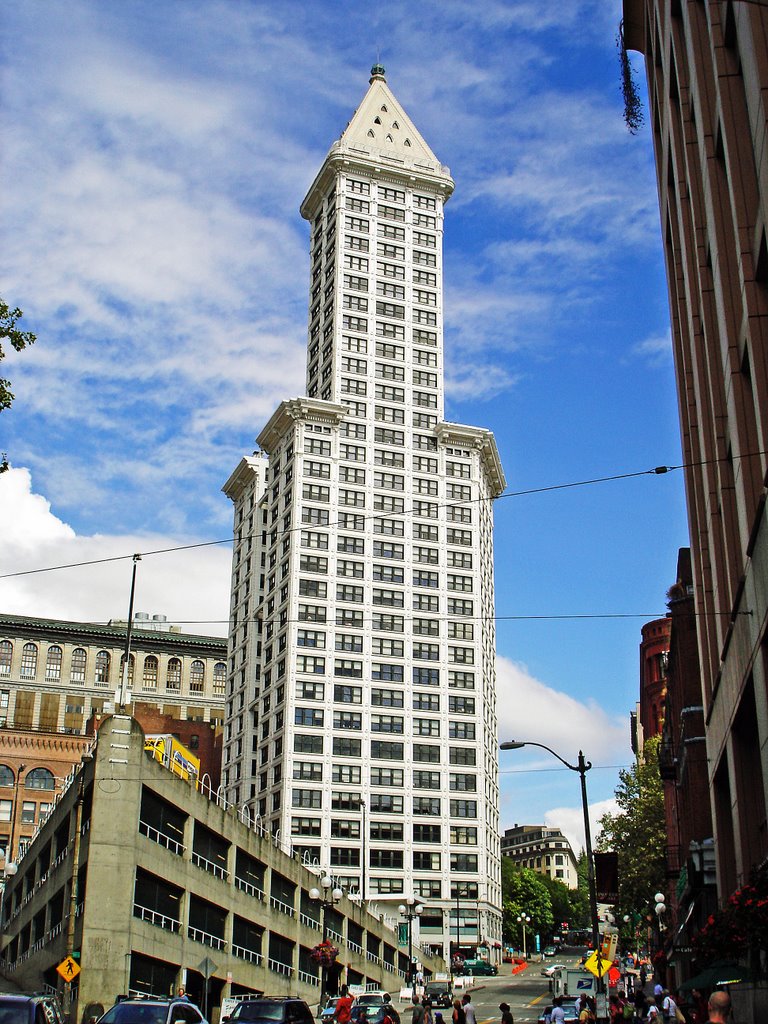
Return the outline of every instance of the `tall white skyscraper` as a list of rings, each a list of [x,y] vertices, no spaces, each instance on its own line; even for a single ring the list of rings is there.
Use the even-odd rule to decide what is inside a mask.
[[[456,942],[469,951],[501,940],[492,501],[506,484],[492,432],[444,421],[442,258],[443,208],[455,185],[387,86],[383,68],[376,65],[365,97],[339,141],[333,144],[300,209],[311,226],[307,396],[283,401],[257,438],[261,451],[243,459],[223,488],[236,506],[224,771],[227,797],[255,812],[273,832],[372,900],[399,902],[412,895],[423,904],[419,940],[446,957]]]

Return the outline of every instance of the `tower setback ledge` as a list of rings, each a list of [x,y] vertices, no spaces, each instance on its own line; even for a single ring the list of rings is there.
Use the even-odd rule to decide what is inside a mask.
[[[489,429],[446,422],[437,423],[435,429],[439,443],[446,445],[468,445],[480,451],[484,467],[488,475],[494,498],[498,496],[506,489],[506,480],[501,463],[494,435]]]
[[[348,408],[344,405],[307,397],[296,397],[282,402],[258,436],[257,443],[268,453],[285,435],[288,428],[296,421],[311,420],[336,426],[348,415]]]

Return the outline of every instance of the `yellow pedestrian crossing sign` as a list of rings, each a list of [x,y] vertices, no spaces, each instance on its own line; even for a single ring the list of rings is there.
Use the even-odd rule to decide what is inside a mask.
[[[57,966],[56,970],[63,979],[70,982],[76,978],[81,969],[78,963],[74,960],[72,956],[68,956]]]
[[[598,963],[598,956],[597,952],[593,952],[587,959],[584,964],[585,969],[597,977],[601,977],[609,971],[612,965],[612,961],[605,957],[600,957]]]

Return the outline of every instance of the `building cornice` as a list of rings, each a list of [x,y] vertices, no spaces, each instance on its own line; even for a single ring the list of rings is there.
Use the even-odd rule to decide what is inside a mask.
[[[506,480],[501,463],[494,435],[491,431],[485,428],[469,426],[447,422],[441,422],[435,428],[439,443],[445,445],[459,445],[470,446],[480,452],[481,462],[487,474],[493,497],[497,497],[505,490]]]
[[[125,645],[126,627],[94,623],[87,623],[4,614],[0,614],[0,634],[8,637],[15,635],[30,639],[46,638],[51,641],[59,640],[66,642],[99,643],[114,646]],[[226,656],[227,638],[150,630],[143,628],[134,628],[132,635],[134,649],[187,649],[217,657]]]
[[[257,438],[257,443],[268,453],[277,447],[287,432],[296,422],[311,421],[336,426],[348,415],[347,406],[307,397],[297,397],[280,403],[278,407]]]
[[[242,495],[253,482],[254,476],[258,476],[261,469],[265,474],[268,466],[268,461],[265,455],[261,453],[254,453],[254,455],[243,457],[236,468],[222,487],[222,492],[236,504]]]
[[[448,167],[439,163],[429,164],[425,162],[400,159],[372,148],[368,149],[359,145],[351,145],[339,139],[331,148],[323,164],[300,207],[301,217],[310,221],[314,218],[332,182],[339,173],[355,173],[389,182],[404,187],[416,188],[439,195],[444,202],[452,195],[455,185]]]

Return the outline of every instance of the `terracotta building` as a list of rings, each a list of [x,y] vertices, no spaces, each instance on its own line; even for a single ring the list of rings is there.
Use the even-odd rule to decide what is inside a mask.
[[[768,140],[765,99],[768,94],[768,4],[749,2],[698,2],[694,0],[624,0],[624,35],[627,47],[644,53],[649,95],[648,125],[653,138],[670,303],[691,544],[692,579],[719,897],[723,903],[768,856],[768,587],[768,523],[765,512],[768,471]]]
[[[690,551],[682,548],[679,552],[676,581],[668,595],[671,628],[663,727],[659,757],[664,790],[666,847],[665,855],[672,940],[669,951],[669,959],[676,983],[691,976],[691,939],[703,926],[716,904],[715,857],[708,783],[704,710],[701,700],[701,687]]]
[[[641,750],[643,741],[661,734],[663,719],[663,712],[667,686],[667,667],[669,650],[671,622],[668,618],[654,620],[643,625],[641,629],[642,640],[640,646],[640,698],[639,707]]]

